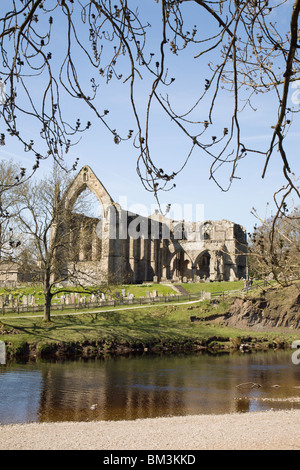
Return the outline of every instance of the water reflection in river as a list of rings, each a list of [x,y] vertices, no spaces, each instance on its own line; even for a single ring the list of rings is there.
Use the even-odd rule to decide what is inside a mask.
[[[291,352],[272,352],[267,353],[245,354],[239,353],[213,356],[206,354],[147,355],[89,360],[63,361],[39,361],[35,363],[20,364],[15,362],[0,366],[0,424],[27,422],[109,420],[131,419],[194,414],[243,412],[273,409],[300,408],[300,365],[294,365],[291,360]],[[240,383],[258,383],[260,388],[253,388],[249,385],[237,387]]]

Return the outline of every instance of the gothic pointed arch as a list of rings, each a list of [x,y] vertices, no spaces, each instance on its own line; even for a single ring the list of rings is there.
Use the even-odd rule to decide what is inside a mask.
[[[64,202],[66,210],[71,210],[75,202],[79,196],[85,189],[89,189],[97,198],[102,208],[103,215],[106,215],[107,208],[115,204],[108,192],[89,166],[84,166],[79,172],[70,185],[66,191],[64,195],[65,202]]]
[[[203,249],[199,254],[195,260],[195,271],[196,275],[200,277],[201,279],[205,278],[209,278],[210,275],[211,253],[208,249]]]

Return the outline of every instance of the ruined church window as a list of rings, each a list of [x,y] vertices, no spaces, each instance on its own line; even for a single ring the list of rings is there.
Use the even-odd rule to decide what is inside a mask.
[[[212,239],[212,231],[213,229],[211,225],[207,223],[205,225],[204,223],[203,232],[203,236],[204,240],[208,240]]]
[[[85,170],[83,174],[83,181],[86,182],[88,181],[88,177],[87,170]]]
[[[179,240],[184,239],[184,230],[183,223],[181,222],[174,227],[174,239]]]
[[[72,235],[70,238],[70,259],[80,261],[96,261],[101,259],[102,253],[102,226],[98,227],[103,215],[102,212],[102,207],[96,195],[87,188],[85,190],[81,191],[74,203],[71,214],[72,222]]]

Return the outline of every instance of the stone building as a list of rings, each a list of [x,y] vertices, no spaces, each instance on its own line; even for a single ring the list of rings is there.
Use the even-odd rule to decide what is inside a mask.
[[[115,202],[90,168],[86,165],[80,171],[64,195],[65,210],[73,215],[66,218],[69,224],[76,220],[76,230],[70,232],[70,251],[64,253],[65,265],[64,269],[70,269],[72,264],[76,266],[77,271],[81,277],[80,282],[88,284],[97,284],[108,278],[116,282],[131,283],[141,283],[147,281],[170,282],[207,280],[212,281],[230,281],[247,277],[247,242],[245,229],[239,225],[226,220],[198,222],[176,221],[157,213],[147,217],[124,210]],[[72,213],[72,208],[79,195],[87,188],[97,197],[102,209],[102,220]]]
[[[41,282],[43,277],[43,273],[38,266],[28,268],[24,268],[24,266],[20,266],[17,262],[11,261],[0,261],[0,287],[16,287],[21,284],[25,284],[35,282]]]

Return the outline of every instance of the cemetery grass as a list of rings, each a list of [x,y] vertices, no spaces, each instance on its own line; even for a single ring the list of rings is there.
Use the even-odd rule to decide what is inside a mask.
[[[280,337],[281,341],[289,343],[295,339],[297,334],[266,332],[252,332],[206,323],[194,323],[189,320],[192,315],[204,318],[212,313],[212,308],[208,301],[200,304],[156,306],[152,308],[146,307],[140,309],[103,312],[99,311],[87,313],[80,315],[60,315],[53,317],[51,322],[44,322],[42,318],[1,318],[0,329],[0,337],[6,344],[8,358],[27,356],[47,357],[55,355],[94,357],[109,353],[121,353],[135,351],[145,351],[211,349],[216,351],[237,348],[246,336],[248,341],[250,333],[252,342],[262,349],[266,349],[276,340]],[[222,315],[228,308],[228,301],[223,301],[213,308],[213,313]]]
[[[181,283],[180,285],[184,287],[189,294],[199,294],[203,291],[214,293],[219,293],[224,291],[239,290],[244,287],[243,281],[223,281],[225,282],[191,283]],[[112,296],[114,298],[116,298],[116,292],[121,292],[122,289],[125,289],[127,293],[133,294],[135,298],[144,297],[146,296],[146,292],[152,292],[156,290],[158,294],[166,295],[175,293],[174,289],[169,285],[165,284],[150,284],[134,285],[123,285],[111,287],[108,291]],[[14,299],[19,297],[31,295],[35,296],[36,305],[44,305],[44,295],[42,286],[38,284],[34,286],[27,286],[11,288],[0,288],[0,296],[12,294]],[[65,293],[72,292],[72,287],[66,288]],[[56,302],[60,305],[60,300],[52,299],[52,302]],[[81,293],[81,297],[89,294]],[[79,294],[81,289],[78,287]],[[255,280],[254,285],[257,284]],[[60,297],[63,294],[59,294]]]
[[[124,288],[128,292],[132,294],[136,297],[144,297],[147,291],[151,292],[154,290],[156,290],[158,294],[168,295],[166,294],[174,294],[175,291],[169,285],[159,284],[145,284],[141,285],[124,285],[116,286],[109,288],[102,289],[116,299],[116,292],[120,292]],[[44,305],[44,295],[42,286],[38,284],[34,286],[27,286],[11,288],[0,287],[0,296],[12,294],[13,298],[15,299],[19,297],[31,295],[35,296],[36,304],[39,305]],[[89,287],[88,286],[86,290],[80,287],[76,288],[69,287],[64,290],[65,295],[74,291],[79,292],[82,298],[85,295],[89,295],[87,291],[95,292],[96,288],[94,287]],[[197,292],[201,291],[198,286]],[[57,288],[57,292],[61,289]],[[62,292],[58,295],[61,296]],[[51,300],[54,302],[56,300]],[[55,288],[54,291],[55,294]]]

